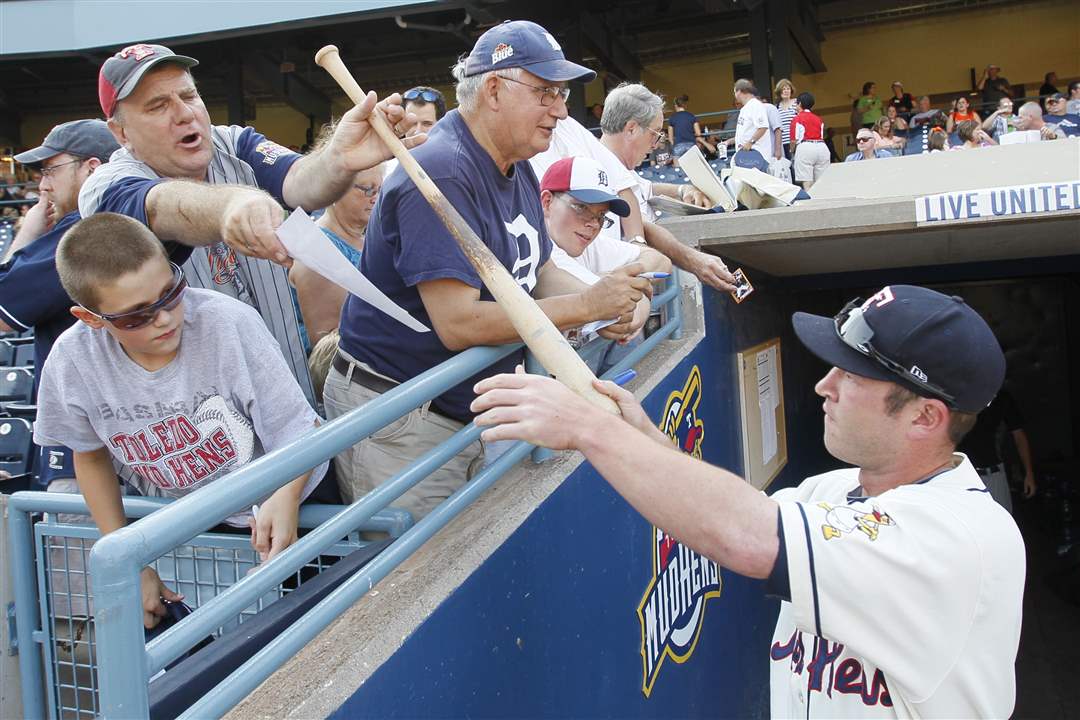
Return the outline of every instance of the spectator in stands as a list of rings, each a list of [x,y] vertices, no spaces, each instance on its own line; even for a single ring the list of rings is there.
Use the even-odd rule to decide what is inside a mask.
[[[545,228],[537,178],[526,160],[548,148],[556,123],[567,115],[568,80],[593,80],[595,72],[567,60],[547,30],[527,20],[502,23],[486,31],[454,69],[458,107],[441,119],[428,142],[412,153],[417,162],[525,291],[538,296],[541,308],[561,330],[615,317],[630,322],[639,300],[651,290],[648,279],[635,277],[642,269],[633,265],[608,275],[581,293],[544,298],[539,285],[556,285],[565,273],[550,262],[551,243]],[[325,383],[324,400],[327,418],[334,419],[474,346],[504,344],[518,339],[518,334],[450,233],[406,174],[397,171],[386,180],[368,225],[361,263],[364,275],[383,293],[434,332],[417,332],[351,294],[341,313],[339,350]],[[335,461],[343,498],[351,503],[463,428],[471,419],[472,377],[340,454]],[[475,442],[394,502],[420,519],[466,482],[483,460],[483,448]],[[512,368],[523,358],[518,351],[481,372],[482,376]],[[648,131],[650,143],[659,133],[662,116]]]
[[[549,149],[532,157],[530,163],[539,178],[556,160],[572,156],[591,157],[606,170],[611,188],[630,205],[631,214],[601,233],[611,235],[613,239],[648,245],[669,258],[678,267],[693,274],[703,282],[723,292],[728,292],[732,276],[719,258],[692,248],[676,239],[669,230],[649,221],[652,216],[649,200],[654,194],[663,195],[703,207],[711,207],[712,201],[692,185],[655,182],[633,172],[664,136],[658,131],[663,125],[663,100],[643,85],[624,83],[612,90],[605,100],[601,139],[597,141],[580,123],[569,117],[558,120]]]
[[[815,102],[814,96],[808,92],[799,93],[797,100],[800,110],[792,120],[789,131],[793,149],[793,172],[794,180],[808,190],[821,176],[829,166],[831,153],[825,142],[824,124],[821,118],[812,112]]]
[[[398,133],[404,136],[411,126],[396,94],[377,106],[374,93],[341,116],[333,140],[320,152],[301,157],[250,128],[213,125],[189,69],[198,62],[159,45],[139,44],[127,47],[105,61],[99,73],[99,101],[121,149],[83,185],[78,202],[83,218],[100,211],[120,212],[146,223],[167,245],[174,262],[183,263],[190,284],[216,290],[247,302],[259,311],[306,395],[315,402],[285,267],[289,257],[273,231],[285,218],[280,202],[291,207],[323,208],[338,199],[352,184],[356,172],[374,166],[390,155],[366,120],[371,112],[384,112]],[[405,139],[407,147],[421,144],[424,134]]]
[[[893,129],[892,123],[887,116],[882,116],[875,124],[872,130],[875,138],[875,149],[882,149],[899,154],[906,142],[906,138],[895,135]]]
[[[891,86],[893,95],[886,104],[886,108],[891,107],[895,110],[897,114],[908,114],[912,112],[915,103],[911,94],[905,92],[903,84],[899,81],[894,81]]]
[[[836,132],[835,128],[829,127],[825,130],[823,142],[829,151],[830,162],[841,162],[841,158],[835,147],[835,142]]]
[[[790,135],[791,121],[799,111],[796,96],[795,88],[791,81],[785,78],[777,82],[774,92],[781,126],[781,142],[784,157],[790,160],[793,158]]]
[[[757,88],[751,80],[741,79],[736,81],[733,92],[736,100],[740,107],[734,144],[737,151],[745,152],[754,151],[758,152],[766,162],[774,157],[773,140],[768,113],[764,105],[758,98]]]
[[[963,143],[951,149],[970,149],[998,145],[981,127],[980,123],[974,120],[965,120],[957,125],[956,130],[956,134]]]
[[[939,112],[932,108],[930,98],[924,94],[918,98],[915,110],[909,121],[909,126],[914,127],[926,123],[927,119],[934,113]]]
[[[994,64],[990,64],[983,71],[977,84],[977,88],[981,94],[983,108],[991,108],[996,107],[1000,99],[1004,97],[1013,98],[1014,93],[1007,79],[1000,75],[1000,67]]]
[[[1066,113],[1080,115],[1080,80],[1070,82],[1068,89],[1067,108]]]
[[[590,107],[590,111],[591,119],[599,123],[602,118],[604,106],[602,103],[595,103]]]
[[[357,174],[349,190],[325,210],[316,223],[331,242],[358,270],[364,243],[364,233],[384,179],[384,163]],[[301,261],[294,261],[289,271],[289,281],[295,289],[295,296],[302,320],[301,332],[306,351],[310,354],[312,348],[319,340],[337,327],[347,291],[306,266]],[[335,127],[333,123],[326,125],[315,144],[315,151],[319,150],[332,139]],[[429,103],[428,108],[434,107],[434,103]]]
[[[1039,96],[1045,110],[1046,108],[1045,101],[1048,96],[1058,94],[1059,92],[1056,86],[1057,78],[1056,72],[1051,71],[1045,74],[1043,83],[1039,89]]]
[[[438,120],[442,118],[446,112],[445,99],[440,91],[426,86],[416,86],[408,90],[402,95],[405,111],[416,116],[417,122],[407,131],[406,136],[410,137],[423,133],[428,133]]]
[[[1022,104],[1017,117],[1017,129],[1021,131],[1038,131],[1040,140],[1052,140],[1066,137],[1066,133],[1055,124],[1048,123],[1043,119],[1042,108],[1037,102],[1029,101]]]
[[[885,118],[889,120],[892,131],[895,135],[904,136],[908,129],[908,123],[906,119],[900,115],[896,108],[891,104],[885,106]]]
[[[608,212],[625,219],[630,213],[630,205],[612,191],[607,173],[600,164],[588,157],[567,157],[556,161],[544,173],[540,187],[546,227],[554,244],[551,257],[553,263],[567,273],[569,284],[559,290],[564,293],[578,293],[598,282],[603,274],[635,262],[648,272],[670,272],[670,260],[655,250],[633,243],[624,242],[600,233],[604,226],[614,223]],[[636,308],[632,320],[620,327],[614,325],[604,328],[608,337],[596,337],[594,332],[582,337],[575,329],[570,338],[594,373],[601,374],[619,362],[629,348],[641,343],[641,331],[651,312],[649,296],[643,295]]]
[[[63,123],[53,128],[39,146],[16,155],[15,161],[40,173],[38,202],[29,210],[0,267],[0,332],[34,330],[35,395],[44,363],[58,337],[76,321],[69,311],[73,303],[61,284],[55,261],[56,249],[64,233],[79,221],[78,196],[83,184],[119,147],[104,121],[87,119]],[[76,492],[71,451],[64,447],[42,447],[39,468],[39,485],[59,492]]]
[[[1067,98],[1061,93],[1056,93],[1044,98],[1046,112],[1043,117],[1044,122],[1057,125],[1060,131],[1070,137],[1080,135],[1080,115],[1067,113]]]
[[[988,132],[995,141],[1000,141],[1000,138],[1015,128],[1016,118],[1013,114],[1013,102],[1011,98],[1004,97],[999,100],[997,108],[991,113],[987,117],[982,124],[982,129]]]
[[[699,144],[705,145],[697,118],[686,109],[690,98],[686,95],[676,97],[673,103],[676,111],[668,118],[667,136],[675,159]]]
[[[931,128],[929,133],[927,151],[931,153],[950,149],[948,142],[948,134],[944,128],[935,126]]]
[[[848,155],[843,162],[850,162],[893,157],[893,154],[887,150],[875,148],[875,136],[872,130],[865,128],[861,128],[856,135],[856,143],[857,151]]]
[[[80,322],[60,336],[43,370],[35,437],[39,445],[65,445],[74,451],[77,482],[101,534],[107,534],[126,525],[117,474],[144,495],[179,498],[296,439],[319,421],[280,353],[266,351],[276,343],[256,312],[244,303],[207,290],[188,289],[181,268],[169,262],[161,242],[141,222],[112,212],[84,219],[66,232],[58,247],[56,263],[64,288],[77,305],[71,310]],[[327,468],[326,463],[286,484],[261,503],[257,519],[249,511],[233,514],[226,523],[251,529],[252,545],[266,561],[297,540],[298,503],[315,488]],[[163,584],[152,567],[141,570],[144,626],[153,628],[166,613],[161,601],[182,599]]]
[[[871,129],[876,122],[882,115],[882,104],[880,99],[876,95],[876,84],[873,82],[867,82],[863,84],[861,95],[856,102],[856,111],[860,117],[859,123],[861,127]]]
[[[961,96],[954,101],[952,109],[948,115],[946,128],[947,132],[952,133],[957,124],[966,121],[974,121],[980,124],[982,121],[977,112],[972,109],[967,97]]]

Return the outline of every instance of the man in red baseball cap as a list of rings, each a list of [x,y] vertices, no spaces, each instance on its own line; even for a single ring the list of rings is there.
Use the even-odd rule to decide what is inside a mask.
[[[367,119],[372,112],[381,112],[403,134],[411,125],[396,95],[377,104],[374,92],[340,118],[331,142],[304,157],[270,140],[251,127],[213,125],[190,71],[198,62],[161,45],[142,43],[124,48],[104,62],[99,74],[99,100],[113,134],[122,147],[111,162],[84,184],[78,200],[83,218],[101,210],[122,213],[145,223],[167,245],[172,261],[184,265],[190,285],[220,291],[254,306],[274,334],[296,378],[311,401],[315,401],[285,269],[290,259],[273,231],[284,219],[283,207],[313,210],[331,205],[349,189],[357,173],[390,157],[387,149],[372,131]],[[423,134],[405,139],[406,146],[420,145],[427,137]]]

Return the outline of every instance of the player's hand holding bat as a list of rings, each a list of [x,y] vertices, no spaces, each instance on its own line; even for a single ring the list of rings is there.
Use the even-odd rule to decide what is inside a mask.
[[[285,220],[284,211],[274,198],[264,191],[249,187],[231,186],[221,190],[230,194],[222,220],[222,238],[234,251],[248,256],[267,259],[287,266],[291,265],[291,259],[275,233],[275,229]]]
[[[624,322],[629,322],[632,318],[638,301],[647,296],[651,297],[652,288],[650,280],[638,276],[645,271],[641,263],[631,263],[602,276],[598,281],[581,294],[586,305],[589,317],[595,320],[603,320],[617,318]]]
[[[167,612],[162,600],[174,602],[183,600],[183,595],[174,592],[163,583],[156,572],[152,567],[147,567],[142,570],[140,578],[141,582],[141,594],[143,606],[144,628],[151,629],[158,625]]]

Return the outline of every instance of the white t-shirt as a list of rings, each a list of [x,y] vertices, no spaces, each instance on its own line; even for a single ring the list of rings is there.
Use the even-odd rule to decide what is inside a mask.
[[[589,157],[598,163],[608,174],[608,186],[616,193],[632,187],[641,204],[640,198],[642,191],[639,184],[647,182],[634,172],[626,168],[621,161],[586,128],[573,118],[568,117],[558,121],[552,137],[549,149],[531,158],[530,162],[538,180],[542,180],[544,174],[553,163],[565,157],[576,156]],[[600,238],[606,236],[618,241],[621,237],[621,218],[609,212],[609,216],[615,221],[610,228],[601,230]],[[643,214],[643,218],[648,218],[649,214]]]
[[[752,98],[742,106],[739,113],[735,137],[737,149],[749,142],[758,128],[764,128],[765,132],[751,147],[756,150],[767,160],[773,156],[772,136],[770,130],[770,124],[767,110],[764,104],[758,98]]]
[[[1020,633],[1025,570],[1024,543],[1012,517],[994,500],[966,457],[957,453],[958,466],[919,483],[902,486],[868,499],[859,496],[858,468],[848,468],[809,478],[800,485],[771,495],[779,504],[791,600],[782,602],[770,652],[772,717],[841,718],[937,717],[942,718],[1009,717],[1015,702],[1015,661]]]
[[[245,303],[210,290],[188,288],[183,299],[184,321],[178,354],[167,366],[150,372],[131,360],[111,334],[78,322],[60,336],[43,367],[34,440],[40,445],[64,445],[80,453],[107,447],[120,477],[147,496],[182,497],[208,483],[218,481],[246,463],[291,442],[312,429],[318,417],[307,402],[278,347],[256,311]],[[302,495],[306,498],[326,473],[326,462],[313,471]],[[249,510],[228,517],[229,524],[246,527]]]

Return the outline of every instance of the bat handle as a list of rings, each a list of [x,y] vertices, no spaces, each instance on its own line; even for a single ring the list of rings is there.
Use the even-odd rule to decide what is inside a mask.
[[[333,45],[326,45],[315,54],[315,62],[330,74],[354,104],[359,106],[366,99],[366,95],[353,76],[348,70],[342,61],[337,47]],[[381,114],[373,109],[367,119],[376,133],[395,157],[402,161],[402,155],[408,155],[405,147]]]

